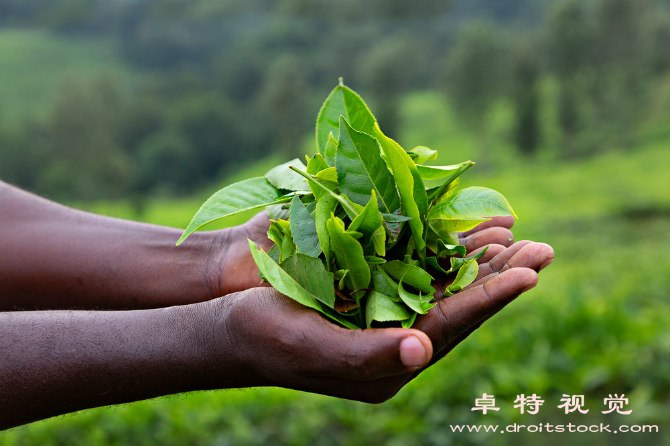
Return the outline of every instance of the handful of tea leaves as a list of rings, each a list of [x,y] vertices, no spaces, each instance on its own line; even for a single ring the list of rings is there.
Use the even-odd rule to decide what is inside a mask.
[[[263,177],[251,178],[228,186],[218,191],[203,204],[186,229],[177,244],[207,223],[243,211],[265,207],[271,222],[268,237],[276,244],[266,253],[249,240],[251,253],[259,269],[259,276],[280,292],[313,309],[344,326],[352,329],[370,327],[373,321],[384,322],[398,321],[402,327],[410,327],[418,314],[425,314],[435,303],[433,277],[427,271],[428,266],[437,274],[455,276],[443,295],[450,296],[473,282],[478,272],[477,256],[467,257],[465,247],[460,245],[457,233],[469,230],[491,217],[515,215],[507,200],[498,192],[484,187],[471,187],[457,191],[459,176],[474,164],[470,161],[448,166],[427,166],[423,163],[436,158],[437,152],[421,146],[408,151],[382,133],[374,117],[361,97],[340,82],[329,95],[318,114],[316,125],[316,154],[304,164],[297,159],[273,168]],[[446,270],[437,262],[439,258],[450,258],[450,268]]]

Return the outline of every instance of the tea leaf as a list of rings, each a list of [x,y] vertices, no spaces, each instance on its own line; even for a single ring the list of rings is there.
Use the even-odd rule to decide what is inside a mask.
[[[360,205],[366,205],[370,198],[371,190],[375,190],[378,196],[378,206],[383,212],[390,213],[399,208],[400,203],[394,179],[381,156],[378,142],[375,138],[367,134],[357,131],[351,127],[343,116],[340,120],[340,130],[336,162],[337,175],[340,192],[345,195],[352,201]]]
[[[369,329],[373,320],[381,322],[394,321],[400,321],[408,319],[411,317],[411,312],[403,305],[395,302],[389,297],[377,291],[373,291],[367,298],[366,311],[366,325]]]
[[[384,294],[396,302],[401,300],[398,296],[398,283],[391,279],[388,275],[384,270],[379,268],[375,268],[372,272],[372,277],[373,285],[374,289]]]
[[[441,240],[437,240],[437,257],[444,258],[451,256],[458,255],[465,256],[467,252],[466,246],[455,244],[446,244]]]
[[[260,271],[270,284],[279,292],[291,298],[301,304],[318,311],[324,314],[347,328],[353,329],[360,328],[331,311],[328,307],[324,307],[310,292],[306,290],[278,265],[264,252],[258,249],[255,243],[250,240],[248,240],[252,256]]]
[[[482,187],[470,187],[457,192],[446,200],[438,204],[432,208],[428,215],[428,219],[467,220],[480,219],[484,217],[507,216],[516,215],[504,196],[494,190]]]
[[[417,295],[407,292],[402,285],[403,280],[402,277],[398,285],[398,294],[401,299],[406,305],[417,313],[422,314],[426,314],[435,304],[424,300],[421,294]]]
[[[409,223],[412,234],[418,249],[421,251],[425,248],[425,243],[423,239],[423,232],[422,215],[415,199],[415,178],[410,167],[413,162],[402,148],[394,141],[383,134],[375,122],[374,131],[391,170],[396,181],[402,204],[406,215],[411,218]],[[424,187],[421,182],[419,186],[422,190],[423,195],[418,194],[422,199],[426,196]],[[418,170],[415,176],[419,177]],[[427,210],[427,201],[425,205]]]
[[[419,165],[429,160],[436,160],[438,152],[436,150],[432,150],[426,147],[422,146],[418,146],[413,149],[409,151],[417,156],[414,159],[415,164]]]
[[[378,209],[376,195],[373,189],[371,192],[371,197],[367,204],[359,215],[353,219],[349,226],[348,231],[359,231],[369,236],[371,236],[378,228],[382,226],[383,221],[382,216]]]
[[[325,195],[317,202],[315,216],[316,230],[320,245],[325,257],[327,266],[331,264],[331,260],[330,239],[326,225],[327,220],[330,218],[337,205],[337,200],[330,195]]]
[[[423,180],[439,180],[450,176],[466,163],[461,163],[461,164],[445,166],[430,166],[416,165],[417,169]]]
[[[447,274],[454,272],[458,270],[469,261],[473,260],[477,261],[485,254],[489,247],[490,246],[486,246],[482,251],[473,256],[460,258],[461,257],[451,257],[450,260],[451,267]]]
[[[322,106],[318,114],[316,124],[316,140],[317,150],[325,155],[326,160],[329,160],[329,154],[325,151],[329,134],[333,133],[334,139],[339,140],[340,120],[340,116],[343,116],[355,130],[373,135],[373,126],[376,121],[374,117],[361,97],[352,90],[342,84],[340,78],[340,84],[333,89]]]
[[[456,277],[451,285],[449,285],[445,291],[444,296],[450,296],[462,290],[469,285],[473,283],[477,276],[479,269],[477,260],[471,259],[460,268]]]
[[[418,314],[419,313],[413,313],[411,317],[409,319],[402,321],[401,322],[401,327],[407,329],[411,328],[415,321]]]
[[[350,271],[345,277],[345,281],[351,290],[359,290],[368,288],[371,276],[370,269],[365,259],[361,244],[349,233],[345,231],[343,221],[331,214],[331,218],[327,221],[326,225],[330,236],[330,248],[335,257],[339,269],[345,269]]]
[[[318,257],[322,251],[317,233],[315,221],[309,212],[305,207],[298,196],[295,196],[291,202],[290,211],[290,223],[291,231],[298,253],[306,254],[311,257]]]
[[[329,168],[329,167],[322,155],[317,153],[308,163],[306,170],[307,173],[311,175],[318,175],[322,171]],[[303,178],[302,179],[308,183],[308,186],[317,201],[319,199],[327,193],[317,186]],[[290,172],[295,175],[294,171]]]
[[[338,143],[336,138],[333,135],[332,130],[328,136],[326,145],[323,154],[324,158],[329,165],[335,167],[335,160],[337,148]],[[338,124],[339,127],[339,121]]]
[[[273,168],[265,174],[265,178],[274,186],[279,189],[294,191],[308,191],[310,190],[306,180],[290,169],[289,166],[294,166],[303,170],[307,170],[305,166],[299,159],[294,159],[294,160],[287,162]]]
[[[431,293],[432,288],[431,284],[433,277],[420,267],[406,264],[398,260],[395,260],[379,266],[382,269],[389,275],[398,280],[404,280],[404,282],[426,293]]]
[[[371,240],[376,254],[383,257],[386,255],[386,232],[383,225],[380,225],[374,232],[371,237]]]
[[[281,264],[281,268],[285,271],[308,292],[318,300],[333,309],[335,301],[334,283],[334,277],[333,273],[327,272],[322,261],[319,259],[298,253],[292,256]]]
[[[270,205],[288,202],[290,198],[284,196],[263,177],[256,177],[232,184],[214,193],[199,209],[177,242],[177,245],[181,244],[188,236],[205,225],[214,221],[237,213]]]
[[[336,167],[330,167],[330,168],[323,170],[316,174],[316,179],[320,180],[325,183],[330,184],[337,186],[338,185],[338,181]]]

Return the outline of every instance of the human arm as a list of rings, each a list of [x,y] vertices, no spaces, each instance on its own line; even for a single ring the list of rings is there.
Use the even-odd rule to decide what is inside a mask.
[[[195,303],[258,286],[260,279],[247,242],[247,237],[267,251],[273,243],[265,236],[270,222],[262,212],[244,225],[217,231],[196,232],[178,247],[174,245],[182,230],[102,216],[69,208],[34,195],[0,181],[0,273],[0,311],[15,309],[143,309]],[[509,230],[514,218],[496,218],[465,234],[462,241],[470,250],[491,243],[509,246],[514,238]]]

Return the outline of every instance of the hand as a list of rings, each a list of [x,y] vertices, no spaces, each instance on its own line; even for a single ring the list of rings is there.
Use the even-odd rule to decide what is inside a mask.
[[[273,243],[266,235],[270,225],[267,215],[264,211],[259,213],[242,225],[215,232],[215,245],[219,248],[212,251],[213,263],[221,266],[213,270],[217,277],[209,281],[218,287],[216,296],[221,296],[259,286],[270,286],[266,284],[261,284],[261,280],[258,274],[258,268],[252,257],[247,238],[251,240],[266,252],[272,247]]]
[[[374,403],[387,400],[425,368],[445,355],[486,320],[518,296],[536,285],[539,271],[553,261],[553,249],[544,243],[520,242],[507,248],[501,244],[493,244],[480,260],[480,273],[476,282],[460,293],[442,300],[427,314],[418,318],[413,329],[389,328],[384,329],[350,330],[334,325],[315,312],[280,294],[271,288],[255,288],[209,302],[216,316],[212,325],[211,348],[214,353],[211,388],[217,387],[216,381],[221,375],[216,371],[234,364],[235,386],[277,386]],[[496,224],[510,223],[495,221],[462,236],[471,251],[479,250],[492,239],[511,244],[509,230]]]

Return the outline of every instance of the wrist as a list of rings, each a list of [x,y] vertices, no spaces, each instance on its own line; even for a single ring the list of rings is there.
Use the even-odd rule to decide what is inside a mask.
[[[185,338],[178,341],[180,349],[186,352],[187,359],[181,366],[188,364],[189,373],[190,390],[208,390],[257,386],[271,384],[256,373],[248,357],[248,351],[243,339],[238,339],[235,324],[235,309],[238,305],[238,294],[223,297],[196,304],[166,309],[166,320],[173,324],[184,326]]]

